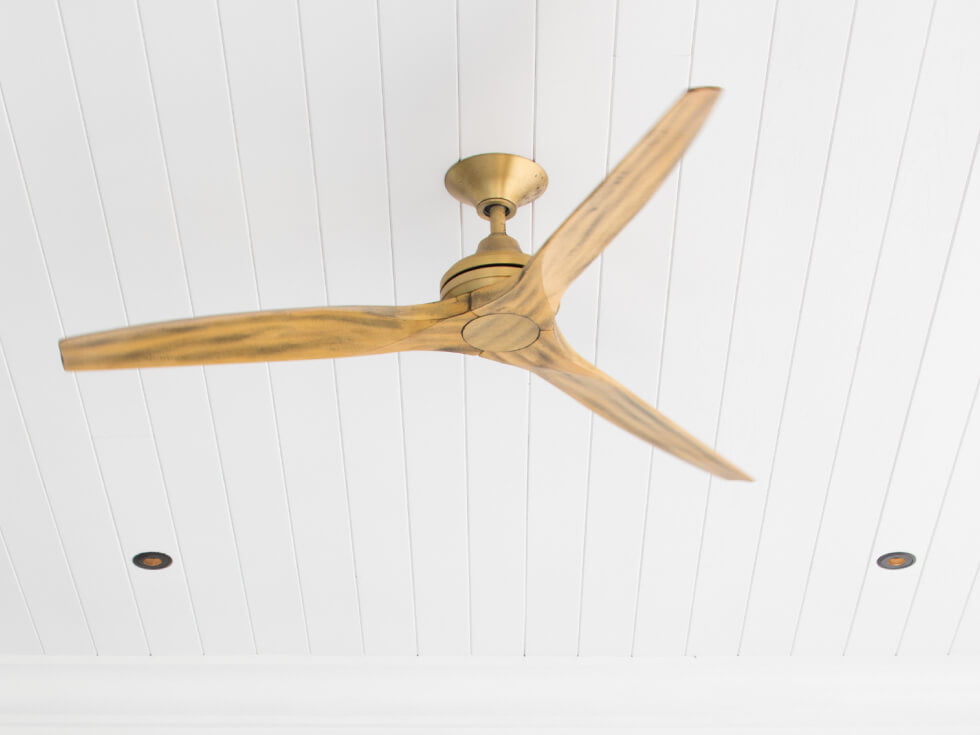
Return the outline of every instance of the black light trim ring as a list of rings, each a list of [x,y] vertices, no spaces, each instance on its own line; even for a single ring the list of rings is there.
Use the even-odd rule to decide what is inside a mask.
[[[132,560],[133,564],[139,568],[151,570],[158,570],[163,569],[171,565],[173,560],[168,554],[161,552],[143,552],[134,556]]]
[[[877,564],[880,568],[891,570],[907,568],[915,563],[916,558],[913,554],[906,552],[892,552],[880,556],[877,560]]]

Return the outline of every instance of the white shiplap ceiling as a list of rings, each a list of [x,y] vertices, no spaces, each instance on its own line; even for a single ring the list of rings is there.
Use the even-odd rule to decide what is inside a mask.
[[[980,415],[974,408],[980,369],[980,177],[972,175],[980,129],[980,5],[973,0],[821,2],[692,0],[351,2],[25,1],[0,5],[0,653],[158,654],[236,653],[582,655],[980,653]],[[441,273],[482,238],[486,224],[445,194],[442,175],[461,156],[500,150],[535,158],[549,171],[550,190],[509,227],[527,248],[537,247],[685,87],[708,84],[726,88],[721,101],[677,173],[565,298],[560,323],[575,348],[758,478],[754,484],[717,482],[609,425],[535,377],[501,365],[444,354],[409,354],[332,361],[64,374],[55,343],[63,335],[194,315],[321,304],[410,303],[435,300]],[[164,572],[140,572],[128,560],[143,550],[167,551],[177,562]],[[901,573],[878,570],[874,558],[894,549],[914,552],[920,562]]]

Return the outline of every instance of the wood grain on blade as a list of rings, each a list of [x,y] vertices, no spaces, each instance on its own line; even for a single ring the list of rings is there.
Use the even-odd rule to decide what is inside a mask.
[[[64,339],[59,344],[65,370],[89,370],[332,358],[408,350],[448,350],[472,352],[459,336],[459,329],[440,329],[442,321],[468,312],[468,301],[456,299],[429,304],[403,307],[329,307],[271,311],[202,317],[123,328]]]
[[[501,301],[508,309],[538,316],[547,311],[556,312],[561,297],[567,288],[604,249],[649,200],[680,159],[698,132],[720,93],[717,87],[702,87],[687,91],[666,114],[634,147],[617,166],[556,230],[524,268],[519,280],[511,291]],[[548,303],[542,305],[541,291]]]
[[[716,476],[733,480],[751,480],[752,478],[712,449],[691,435],[647,403],[570,349],[557,331],[545,331],[534,345],[521,351],[502,353],[481,353],[483,357],[530,370],[609,421],[665,451]]]

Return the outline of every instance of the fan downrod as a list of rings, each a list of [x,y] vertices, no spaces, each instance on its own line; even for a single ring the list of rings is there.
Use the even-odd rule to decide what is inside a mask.
[[[491,234],[480,243],[475,254],[458,261],[444,274],[440,282],[440,295],[442,299],[452,298],[515,276],[530,258],[529,254],[522,252],[516,240],[506,234],[506,221],[514,216],[519,208],[537,199],[547,189],[548,177],[542,167],[532,160],[514,154],[488,153],[469,157],[456,163],[446,172],[445,185],[450,194],[461,202],[475,207],[478,215],[491,223]]]

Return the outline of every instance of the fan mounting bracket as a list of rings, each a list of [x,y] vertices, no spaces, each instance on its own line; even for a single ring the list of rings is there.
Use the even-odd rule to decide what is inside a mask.
[[[518,208],[537,199],[547,188],[548,178],[543,168],[535,162],[520,155],[501,153],[489,153],[468,157],[454,164],[446,173],[445,185],[450,194],[461,202],[475,206],[478,216],[490,221],[490,209],[494,206],[503,206],[506,211],[506,220],[515,215]]]

